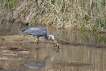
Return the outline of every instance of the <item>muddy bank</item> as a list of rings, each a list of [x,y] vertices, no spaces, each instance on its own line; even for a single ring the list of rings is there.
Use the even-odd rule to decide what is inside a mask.
[[[35,42],[36,37],[35,37],[28,35],[10,35],[6,36],[0,36],[0,43],[1,45],[5,45],[8,44],[6,45],[11,44],[9,45],[13,44],[12,45],[16,43],[20,43],[31,42]],[[43,38],[40,38],[40,40],[43,40]]]
[[[78,43],[74,43],[64,40],[58,40],[60,44],[66,45],[77,46],[85,46],[93,48],[106,48],[106,46],[104,45],[98,45],[88,44]]]
[[[0,36],[0,61],[21,61],[25,60],[21,57],[20,56],[20,55],[24,55],[25,53],[25,55],[30,53],[31,52],[30,49],[26,48],[27,47],[20,46],[20,43],[31,42],[35,42],[35,38],[31,36],[25,35],[11,35],[9,36]],[[42,40],[42,39],[43,38],[39,39]]]

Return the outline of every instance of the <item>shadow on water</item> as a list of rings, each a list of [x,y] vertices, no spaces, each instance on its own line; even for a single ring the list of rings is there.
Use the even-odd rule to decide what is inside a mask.
[[[35,42],[31,41],[20,42],[16,41],[18,43],[13,43],[4,45],[0,45],[0,71],[106,71],[106,51],[105,47],[106,41],[106,34],[99,34],[88,32],[81,32],[73,30],[68,31],[66,30],[48,27],[46,27],[49,33],[55,35],[60,45],[60,48],[54,47],[54,43],[51,41],[46,41],[44,40],[39,42],[39,44],[38,46]],[[11,35],[23,35],[17,26],[18,25],[13,25],[9,26],[9,24],[7,28],[5,28],[2,24],[2,28],[0,28],[0,36],[1,34],[0,39],[2,36]]]

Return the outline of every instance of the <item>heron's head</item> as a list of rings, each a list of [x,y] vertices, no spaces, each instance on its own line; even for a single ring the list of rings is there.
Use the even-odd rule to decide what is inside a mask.
[[[57,44],[55,45],[59,46],[58,42],[56,41],[54,35],[48,35],[48,40],[52,40]]]

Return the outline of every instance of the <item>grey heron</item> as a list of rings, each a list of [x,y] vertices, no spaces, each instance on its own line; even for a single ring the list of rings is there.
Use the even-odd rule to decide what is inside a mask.
[[[43,37],[47,40],[52,40],[57,44],[55,45],[59,47],[59,45],[57,41],[55,39],[54,35],[49,35],[47,34],[47,30],[45,28],[37,27],[33,27],[31,28],[26,29],[21,31],[30,35],[36,36],[38,41],[40,40],[39,39],[39,37]],[[38,44],[38,43],[37,41],[37,46]]]

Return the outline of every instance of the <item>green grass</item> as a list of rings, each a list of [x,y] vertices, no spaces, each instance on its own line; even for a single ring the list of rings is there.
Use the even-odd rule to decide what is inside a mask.
[[[1,5],[5,7],[3,8],[10,9],[12,10],[17,4],[18,0],[0,0]]]

